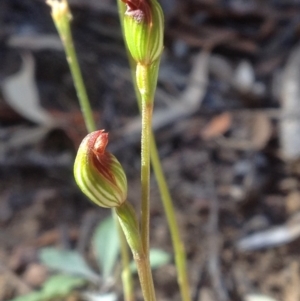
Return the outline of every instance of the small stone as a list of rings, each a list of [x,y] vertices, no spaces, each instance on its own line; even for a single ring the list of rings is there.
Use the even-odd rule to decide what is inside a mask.
[[[300,210],[300,192],[298,191],[293,191],[287,196],[285,201],[286,207],[286,209],[287,213],[292,214]]]
[[[281,181],[280,180],[279,186],[280,190],[282,190],[284,192],[288,192],[292,190],[296,190],[298,186],[298,181],[297,179],[292,177],[287,177],[289,178],[286,178]]]
[[[199,300],[204,301],[214,301],[215,299],[213,292],[208,288],[202,288],[200,292],[199,299]]]
[[[31,263],[26,270],[23,275],[23,278],[26,283],[33,287],[38,287],[42,285],[45,281],[47,277],[48,273],[47,268],[40,264],[35,263]]]

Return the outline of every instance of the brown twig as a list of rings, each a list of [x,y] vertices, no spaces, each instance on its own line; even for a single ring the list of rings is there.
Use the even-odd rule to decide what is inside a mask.
[[[207,153],[208,161],[207,159],[208,164],[206,173],[207,183],[207,188],[208,186],[211,201],[210,202],[210,210],[208,226],[208,272],[210,276],[213,288],[216,294],[218,301],[229,301],[228,293],[225,288],[222,280],[222,276],[220,268],[220,263],[219,234],[218,226],[219,220],[219,205],[216,193],[215,181],[214,177],[213,168],[208,154]]]

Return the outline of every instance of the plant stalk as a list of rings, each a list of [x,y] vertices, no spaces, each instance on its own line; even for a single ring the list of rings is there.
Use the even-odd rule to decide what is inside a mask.
[[[189,283],[187,274],[186,261],[186,255],[184,245],[180,237],[180,233],[176,219],[175,211],[170,193],[166,179],[162,169],[154,134],[151,128],[151,149],[150,153],[152,166],[158,185],[167,220],[171,235],[175,257],[175,262],[177,270],[177,279],[180,290],[181,298],[182,301],[189,301],[191,300]],[[130,66],[133,82],[138,104],[141,114],[143,110],[142,105],[142,96],[137,86],[136,71],[137,64],[132,58],[127,48],[126,48]],[[117,0],[118,3],[121,26],[123,31],[123,18],[125,11],[125,5],[121,0]]]
[[[77,58],[72,36],[71,30],[70,21],[72,17],[68,4],[67,0],[58,1],[52,0],[48,0],[47,3],[51,6],[52,10],[51,15],[58,32],[61,40],[63,44],[66,55],[67,60],[72,76],[78,98],[88,132],[96,131],[96,125],[94,120],[92,111],[88,97]]]
[[[156,300],[154,287],[151,269],[149,261],[146,255],[144,254],[133,253],[133,257],[137,266],[137,270],[139,275],[140,282],[144,297],[145,301],[154,301]]]
[[[177,281],[180,289],[181,299],[183,301],[190,301],[191,299],[189,282],[187,273],[186,256],[184,245],[183,241],[181,240],[179,228],[176,220],[176,216],[175,211],[170,192],[168,186],[161,164],[155,139],[154,133],[151,128],[150,150],[150,154],[151,162],[153,169],[158,185],[160,193],[171,236],[175,257],[175,262],[177,270]],[[137,86],[135,74],[136,65],[128,53],[134,86],[135,91],[139,108],[142,116],[143,107],[142,109],[143,103],[142,96]]]
[[[124,292],[124,300],[127,301],[134,301],[135,299],[133,291],[133,284],[132,273],[130,267],[130,261],[129,250],[128,245],[120,224],[118,220],[116,218],[115,221],[117,224],[119,237],[120,239],[121,256],[122,264],[122,273],[121,275]],[[115,213],[115,210],[112,211]],[[116,214],[114,214],[115,218]]]
[[[152,291],[152,297],[155,301],[154,289],[152,275],[150,266],[149,251],[150,218],[150,166],[151,168],[150,153],[152,126],[153,100],[150,95],[149,76],[150,78],[150,66],[138,64],[136,71],[136,76],[138,83],[138,87],[141,94],[141,116],[142,120],[141,143],[141,184],[142,194],[141,217],[141,238],[144,255],[142,258],[139,253],[137,259],[133,253],[133,255],[137,263],[141,286],[146,286],[150,294]]]
[[[153,168],[157,181],[161,196],[170,232],[174,250],[175,258],[175,262],[177,269],[177,278],[178,284],[180,288],[181,300],[184,301],[191,301],[189,282],[187,274],[186,259],[186,255],[184,245],[180,237],[180,233],[176,219],[176,215],[167,183],[162,169],[161,162],[159,157],[155,139],[152,132],[151,147],[151,161]]]
[[[120,224],[122,228],[133,255],[133,257],[136,263],[140,282],[144,298],[145,301],[156,301],[152,273],[150,266],[149,256],[146,256],[144,251],[140,234],[139,224],[134,210],[132,206],[126,201],[120,206],[116,208],[116,212],[118,216]]]
[[[140,83],[139,90],[141,93],[141,116],[142,120],[141,143],[141,186],[142,194],[141,217],[141,236],[143,248],[146,256],[149,256],[149,252],[150,212],[150,155],[151,137],[152,123],[153,101],[152,99],[149,99],[149,88],[148,84],[149,70],[149,66],[138,65],[136,75]]]
[[[68,63],[70,68],[75,87],[80,104],[81,109],[85,122],[88,132],[96,131],[96,125],[94,120],[92,111],[86,90],[83,80],[82,74],[79,65],[74,46],[73,41],[71,36],[71,32],[67,34],[62,39],[64,46]]]
[[[70,21],[72,18],[70,10],[67,1],[59,3],[59,1],[49,0],[48,4],[52,7],[52,17],[64,47],[68,64],[70,68],[76,91],[88,133],[96,130],[96,124],[94,119],[92,110],[83,79],[77,58],[71,31]],[[128,247],[122,231],[119,231],[119,235],[123,265],[122,279],[124,290],[125,301],[134,301],[133,287],[132,274],[129,266],[130,262],[128,251]],[[117,227],[120,228],[119,222],[114,218],[117,224]]]

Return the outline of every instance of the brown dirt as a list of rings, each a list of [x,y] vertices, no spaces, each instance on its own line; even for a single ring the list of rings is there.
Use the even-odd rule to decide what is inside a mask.
[[[176,101],[185,101],[181,95],[196,84],[198,89],[204,89],[204,97],[196,100],[196,109],[171,121],[167,125],[157,124],[156,136],[163,165],[176,208],[181,231],[186,247],[193,300],[237,301],[252,293],[267,295],[281,301],[296,301],[300,299],[299,282],[299,240],[296,235],[291,242],[267,247],[262,239],[262,250],[241,250],[236,246],[239,239],[253,233],[280,226],[286,229],[295,227],[300,208],[299,161],[283,159],[279,133],[280,95],[276,86],[277,75],[281,74],[299,38],[299,18],[300,8],[296,1],[270,1],[172,0],[162,2],[166,11],[166,46],[162,63],[156,109],[168,112]],[[0,102],[0,153],[0,300],[7,300],[36,288],[48,275],[37,259],[37,250],[45,245],[88,250],[90,241],[84,229],[88,228],[90,232],[95,223],[109,214],[108,210],[96,208],[85,199],[73,182],[72,163],[77,146],[86,133],[63,51],[44,46],[41,36],[56,33],[49,14],[49,8],[41,0],[1,0],[0,5],[0,84],[20,69],[22,53],[31,52],[35,61],[35,79],[39,92],[41,105],[57,120],[57,127],[33,142],[19,144],[7,147],[22,129],[31,130],[38,126],[14,111],[2,93]],[[75,42],[98,127],[109,131],[111,139],[110,148],[123,164],[129,179],[129,200],[138,207],[139,197],[139,148],[138,135],[130,127],[138,113],[114,1],[89,1],[71,1]],[[154,177],[152,181],[151,228],[151,245],[172,252],[171,241]],[[179,300],[175,269],[172,263],[154,272],[159,300]],[[211,55],[209,67],[200,74],[208,82],[207,86],[189,81],[196,59],[207,50]],[[241,61],[247,61],[255,79],[249,84],[232,80]],[[39,35],[31,40],[29,35]],[[17,46],[11,41],[17,38]]]

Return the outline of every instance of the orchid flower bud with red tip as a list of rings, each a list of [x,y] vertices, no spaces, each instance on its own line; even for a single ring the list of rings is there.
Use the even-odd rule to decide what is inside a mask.
[[[107,151],[106,148],[108,141],[108,133],[105,133],[104,130],[98,130],[87,135],[83,140],[79,147],[74,165],[74,174],[77,185],[88,198],[99,206],[107,208],[119,207],[126,201],[127,195],[127,181],[125,173],[121,165],[114,155]]]
[[[159,58],[163,50],[164,19],[162,10],[159,4],[156,0],[122,0],[126,5],[126,10],[124,18],[124,30],[127,46],[134,60],[139,64],[146,65],[150,65]]]

